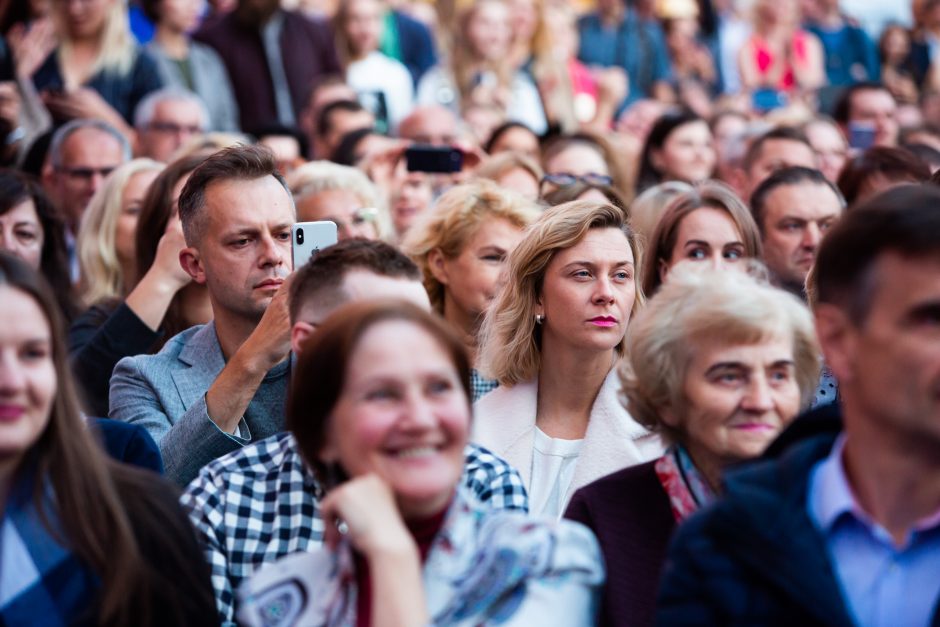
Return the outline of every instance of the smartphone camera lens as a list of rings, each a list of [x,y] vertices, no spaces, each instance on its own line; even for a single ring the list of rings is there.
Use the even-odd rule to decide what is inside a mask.
[[[296,234],[296,240],[297,244],[303,244],[304,242],[304,234],[303,229],[297,229]]]

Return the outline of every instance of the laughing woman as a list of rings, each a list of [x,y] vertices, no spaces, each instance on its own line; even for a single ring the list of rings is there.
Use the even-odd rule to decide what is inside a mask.
[[[470,426],[469,361],[461,343],[443,320],[407,303],[373,301],[349,305],[336,312],[312,335],[299,357],[287,410],[288,425],[325,495],[320,504],[327,545],[316,552],[291,555],[259,572],[241,588],[243,602],[238,616],[243,625],[266,625],[276,611],[279,625],[381,626],[414,625],[474,626],[483,624],[592,626],[603,572],[594,538],[582,525],[533,519],[524,514],[483,508],[459,489]]]
[[[533,225],[510,256],[508,280],[488,312],[482,328],[481,366],[484,374],[498,380],[501,386],[475,403],[474,441],[498,454],[520,471],[529,493],[530,512],[559,517],[576,489],[606,474],[659,456],[663,451],[658,437],[636,422],[618,400],[620,386],[615,367],[624,353],[624,337],[629,321],[643,301],[637,278],[640,262],[636,242],[623,211],[611,205],[590,201],[574,201],[548,209]]]

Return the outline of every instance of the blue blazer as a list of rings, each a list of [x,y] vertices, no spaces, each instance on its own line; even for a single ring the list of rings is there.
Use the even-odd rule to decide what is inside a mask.
[[[216,335],[214,323],[191,328],[171,338],[158,354],[127,357],[118,362],[111,377],[109,418],[144,427],[160,447],[167,477],[182,485],[188,484],[205,464],[250,443],[270,436],[284,429],[283,403],[286,396],[286,364],[283,370],[284,376],[266,385],[267,379],[263,382],[245,415],[241,417],[236,434],[225,433],[209,418],[205,398],[206,393],[225,366],[225,360]]]

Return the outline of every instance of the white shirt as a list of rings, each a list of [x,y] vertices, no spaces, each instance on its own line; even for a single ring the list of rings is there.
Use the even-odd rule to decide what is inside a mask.
[[[584,439],[570,440],[552,438],[536,427],[531,477],[531,481],[528,487],[530,512],[535,515],[560,518],[563,513],[564,498],[572,482],[576,465]]]
[[[367,98],[370,94],[383,93],[386,102],[390,132],[395,133],[401,120],[410,113],[414,105],[414,87],[411,75],[403,64],[375,50],[363,59],[349,63],[345,80],[359,94],[360,99]]]

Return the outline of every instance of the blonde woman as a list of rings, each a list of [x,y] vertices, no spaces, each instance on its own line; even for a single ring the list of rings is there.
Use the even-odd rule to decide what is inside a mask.
[[[111,124],[129,137],[135,136],[131,124],[134,109],[143,97],[163,86],[155,61],[137,45],[129,29],[126,1],[122,0],[83,0],[79,2],[58,1],[51,3],[53,17],[60,43],[33,75],[33,81],[50,113],[59,120],[82,118],[100,118]]]
[[[441,197],[433,208],[410,230],[403,247],[422,270],[425,286],[433,307],[450,325],[462,340],[474,365],[476,361],[480,325],[504,278],[506,260],[522,239],[525,227],[538,217],[539,211],[534,203],[489,181],[481,181],[453,187]],[[497,386],[495,381],[485,380],[475,368],[471,373],[473,401]]]
[[[91,305],[113,299],[121,299],[130,291],[137,279],[135,241],[135,234],[138,217],[148,188],[163,168],[163,164],[150,159],[135,159],[117,168],[92,198],[83,216],[77,239],[77,248],[81,272],[82,298],[86,304]]]
[[[644,301],[638,280],[641,262],[634,234],[628,226],[626,214],[612,205],[590,201],[575,201],[549,208],[528,230],[524,239],[510,256],[508,279],[487,314],[482,329],[481,367],[484,374],[496,379],[501,386],[475,403],[474,441],[496,453],[518,469],[528,489],[531,512],[559,517],[576,489],[608,473],[656,458],[663,452],[659,438],[633,420],[618,398],[620,386],[615,367],[624,354],[624,337],[630,320]]]
[[[339,165],[328,161],[314,161],[300,166],[288,175],[287,182],[295,203],[298,221],[331,221],[337,224],[339,240],[356,238],[387,240],[392,239],[393,231],[390,216],[377,188],[362,171],[352,167]]]
[[[418,85],[416,100],[421,105],[442,105],[458,112],[472,104],[494,106],[503,111],[508,119],[521,122],[540,135],[548,129],[540,96],[534,83],[525,73],[515,68],[509,58],[512,35],[510,24],[510,10],[504,0],[476,0],[460,14],[451,49],[451,64],[431,67],[422,77]]]

